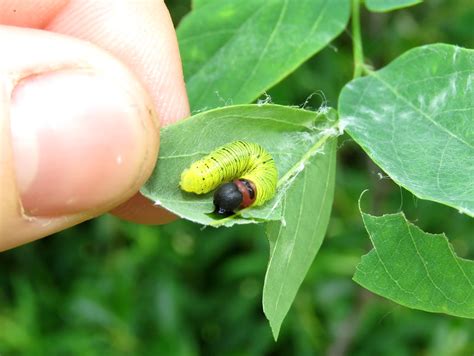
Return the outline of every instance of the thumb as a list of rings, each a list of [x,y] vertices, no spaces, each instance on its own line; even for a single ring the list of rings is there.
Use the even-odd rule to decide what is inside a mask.
[[[122,64],[102,51],[85,42],[48,32],[2,26],[0,30],[2,49],[0,65],[0,251],[53,233],[105,212],[132,197],[148,177],[155,163],[158,149],[158,129],[154,119],[152,104],[144,89]]]

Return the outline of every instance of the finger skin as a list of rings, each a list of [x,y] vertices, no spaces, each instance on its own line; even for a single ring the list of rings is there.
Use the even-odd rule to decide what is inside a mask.
[[[4,250],[48,235],[104,213],[130,198],[148,178],[156,161],[159,134],[152,102],[146,91],[128,68],[104,51],[89,43],[50,32],[14,27],[0,26],[0,41],[3,50],[9,56],[0,56],[0,197],[0,250]],[[136,155],[137,169],[132,172],[126,172],[128,177],[120,191],[116,196],[88,211],[49,217],[27,216],[20,201],[20,194],[16,178],[10,116],[12,112],[12,98],[17,86],[29,77],[47,73],[53,73],[78,69],[92,73],[100,73],[101,76],[126,89],[136,105],[132,107],[136,112],[136,125],[140,133],[139,141],[141,145]]]
[[[71,1],[67,0],[2,0],[0,3],[0,24],[11,26],[25,27],[38,29],[42,29]]]
[[[137,74],[152,97],[162,127],[190,115],[189,108],[184,82],[176,36],[169,13],[163,1],[108,1],[83,0],[71,1],[48,25],[46,29],[89,41],[107,50],[122,61]],[[146,224],[160,224],[167,223],[176,219],[174,215],[161,208],[138,193],[134,198],[112,210],[113,214],[129,221]]]
[[[33,0],[7,0],[0,3],[0,23],[44,29],[89,41],[104,49],[127,65],[140,79],[151,97],[161,125],[166,125],[188,116],[189,108],[183,77],[176,36],[170,16],[163,1],[142,1],[44,0],[40,2]],[[153,224],[170,222],[176,218],[172,214],[156,206],[138,193],[132,199],[112,210],[114,214],[124,219],[140,223]]]
[[[150,0],[134,1],[111,1],[82,0],[70,1],[51,21],[45,29],[89,41],[104,49],[126,64],[143,82],[155,104],[162,126],[176,121],[189,115],[189,105],[187,100],[175,30],[168,11],[163,1]]]

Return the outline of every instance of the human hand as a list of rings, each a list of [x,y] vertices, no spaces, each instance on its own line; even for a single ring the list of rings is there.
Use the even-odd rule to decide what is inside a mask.
[[[0,134],[0,250],[4,250],[48,235],[109,211],[123,218],[140,223],[164,223],[173,219],[173,215],[157,207],[137,192],[151,173],[157,158],[159,142],[159,122],[165,125],[188,115],[189,111],[175,33],[168,11],[162,1],[144,1],[45,0],[41,1],[4,0],[0,2]]]

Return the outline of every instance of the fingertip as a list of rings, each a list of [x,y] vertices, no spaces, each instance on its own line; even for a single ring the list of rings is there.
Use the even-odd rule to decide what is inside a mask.
[[[159,138],[157,121],[153,103],[142,85],[126,67],[106,53],[88,43],[46,32],[11,27],[0,29],[3,50],[10,55],[0,57],[0,173],[1,200],[0,205],[0,250],[8,248],[40,238],[106,212],[133,196],[149,176],[156,162]]]
[[[20,81],[15,88],[12,95],[10,118],[16,175],[23,208],[29,216],[58,216],[91,210],[126,198],[138,190],[147,178],[154,164],[158,142],[158,131],[151,136],[148,131],[153,131],[152,119],[146,106],[146,100],[130,92],[130,86],[125,83],[116,83],[102,73],[80,70],[61,70],[28,77]]]

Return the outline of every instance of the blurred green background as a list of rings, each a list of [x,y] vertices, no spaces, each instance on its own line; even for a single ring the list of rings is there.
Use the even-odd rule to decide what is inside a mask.
[[[474,355],[474,321],[407,309],[369,293],[354,283],[351,278],[360,257],[370,249],[370,242],[363,228],[356,202],[364,189],[369,189],[362,202],[364,210],[376,214],[404,211],[409,219],[426,231],[434,233],[446,232],[459,257],[474,259],[474,221],[449,208],[417,199],[391,182],[346,135],[339,139],[340,146],[334,207],[326,239],[283,326],[279,341],[274,343],[261,306],[261,295],[268,254],[268,245],[262,227],[245,226],[228,229],[205,229],[182,220],[165,226],[141,226],[121,221],[111,216],[104,216],[37,242],[0,254],[0,355],[315,355]],[[387,14],[362,13],[363,35],[366,56],[374,67],[379,68],[410,48],[427,43],[444,42],[474,48],[474,4],[472,0],[431,0],[412,8]],[[338,93],[352,75],[351,33],[347,30],[327,48],[310,60],[268,93],[276,104],[301,105],[314,92],[306,107],[318,108],[323,100],[336,108]],[[167,1],[175,24],[190,10],[189,1]]]

